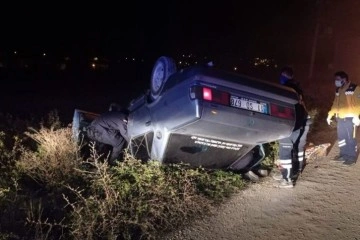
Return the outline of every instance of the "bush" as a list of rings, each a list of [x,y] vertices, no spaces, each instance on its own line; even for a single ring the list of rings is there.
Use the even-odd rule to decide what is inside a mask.
[[[38,148],[35,152],[30,149],[23,148],[23,151],[21,156],[17,162],[17,165],[21,172],[27,175],[40,184],[44,184],[52,186],[58,186],[68,182],[71,179],[79,173],[76,170],[82,162],[78,154],[78,147],[75,141],[72,140],[72,133],[70,128],[61,128],[57,130],[44,128],[39,129],[41,130],[29,129],[33,132],[27,132],[27,135],[38,143]]]
[[[262,168],[270,170],[275,166],[275,162],[278,158],[279,154],[279,142],[277,141],[269,143],[263,145],[265,153],[265,157],[261,164]]]
[[[196,216],[200,216],[209,211],[214,203],[236,191],[244,185],[239,175],[220,171],[208,172],[203,169],[193,169],[180,165],[172,165],[164,166],[155,160],[144,164],[137,160],[128,157],[115,168],[108,168],[107,163],[101,163],[94,159],[95,170],[86,174],[91,180],[91,192],[84,191],[84,189],[76,189],[69,187],[78,198],[74,203],[67,199],[69,204],[72,208],[72,233],[76,238],[89,239],[102,237],[111,238],[119,237],[123,239],[144,238],[152,238],[161,232],[168,231],[183,223],[185,219],[189,219]]]
[[[93,144],[91,157],[83,160],[79,154],[80,149],[72,139],[71,134],[71,129],[49,124],[47,128],[41,123],[39,131],[31,127],[21,139],[17,137],[13,138],[4,133],[0,134],[1,169],[0,190],[0,208],[1,212],[0,237],[39,239],[65,238],[70,239],[147,239],[154,238],[163,232],[172,230],[192,218],[201,216],[211,210],[213,206],[243,187],[244,183],[239,175],[230,172],[218,171],[209,171],[200,168],[194,169],[186,165],[162,165],[155,161],[151,161],[145,164],[126,155],[125,160],[115,167],[109,167],[106,162],[101,162]],[[11,144],[4,144],[5,139],[13,139]],[[34,142],[23,140],[27,138]]]

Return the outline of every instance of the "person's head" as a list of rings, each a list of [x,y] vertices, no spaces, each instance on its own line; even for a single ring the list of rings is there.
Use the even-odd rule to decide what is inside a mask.
[[[347,82],[348,84],[349,78],[346,72],[342,71],[339,71],[334,74],[335,80],[335,86],[337,87],[341,87],[345,85]]]
[[[286,66],[282,68],[280,74],[280,84],[285,84],[287,82],[291,79],[293,79],[294,73],[293,69],[291,68],[292,67]]]

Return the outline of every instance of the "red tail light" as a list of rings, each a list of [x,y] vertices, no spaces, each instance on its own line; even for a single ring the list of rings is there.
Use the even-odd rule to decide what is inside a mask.
[[[294,108],[292,108],[275,104],[271,104],[270,107],[270,112],[271,116],[279,117],[280,118],[284,118],[292,120],[296,119],[295,118],[295,112]]]
[[[203,99],[208,101],[212,101],[212,92],[211,88],[208,88],[204,87],[203,90]]]
[[[191,88],[190,93],[190,97],[193,99],[201,99],[207,101],[225,105],[229,105],[230,103],[230,94],[226,92],[217,90],[218,89],[211,88],[209,87],[195,86]]]

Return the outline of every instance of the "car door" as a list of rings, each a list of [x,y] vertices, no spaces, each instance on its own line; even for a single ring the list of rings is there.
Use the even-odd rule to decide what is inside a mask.
[[[152,145],[152,141],[154,134],[149,108],[147,102],[147,98],[145,94],[139,98],[133,101],[129,107],[130,112],[128,119],[128,125],[129,145],[129,149],[131,153],[135,158],[140,159],[145,161],[149,159],[151,154],[150,153]]]

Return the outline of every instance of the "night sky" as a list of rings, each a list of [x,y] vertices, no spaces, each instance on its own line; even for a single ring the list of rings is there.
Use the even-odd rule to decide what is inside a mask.
[[[40,102],[49,105],[40,109],[62,108],[62,101],[66,100],[67,108],[63,112],[72,111],[75,107],[105,109],[108,103],[121,98],[121,102],[127,102],[148,87],[152,65],[159,56],[165,55],[173,57],[192,53],[201,56],[210,56],[218,59],[219,66],[224,62],[237,65],[241,59],[252,60],[256,57],[275,59],[278,63],[296,66],[296,76],[303,81],[308,75],[309,65],[316,23],[320,23],[317,46],[316,73],[322,73],[321,79],[326,79],[336,70],[328,67],[334,64],[335,49],[343,51],[339,46],[359,46],[355,38],[351,45],[340,41],[360,36],[360,0],[299,0],[207,1],[169,0],[167,1],[148,1],[88,2],[78,3],[61,1],[38,4],[31,2],[26,3],[4,4],[0,10],[0,63],[4,56],[10,56],[10,61],[13,66],[26,63],[27,59],[21,60],[24,56],[37,57],[36,64],[19,71],[15,68],[0,68],[0,112],[6,108],[11,110],[23,108],[31,111],[35,105],[40,108]],[[120,63],[106,72],[93,72],[88,61],[95,56],[116,59],[132,56],[144,59],[145,66],[124,64]],[[71,56],[72,71],[50,72],[46,61],[53,56],[63,60],[65,56]],[[344,60],[357,58],[351,54],[358,52],[352,47],[348,47],[346,54],[340,60],[353,76],[357,75],[358,64]],[[245,64],[241,70],[256,77],[267,78],[278,74],[278,69],[273,69],[272,73],[258,70],[254,68],[249,72]],[[43,52],[47,52],[47,58],[40,58]],[[16,100],[27,104],[17,104]],[[15,103],[15,107],[8,103]],[[14,50],[18,53],[15,57]]]
[[[218,54],[229,52],[241,54],[276,54],[282,42],[293,37],[298,34],[312,34],[314,22],[314,0],[246,1],[170,1],[133,1],[119,2],[115,4],[106,4],[102,2],[87,3],[82,6],[60,2],[49,6],[33,5],[26,6],[22,5],[2,9],[2,21],[1,48],[15,48],[35,50],[48,50],[62,52],[76,52],[88,54],[92,52],[98,52],[106,54],[116,54],[124,52],[159,55],[164,53],[175,54],[182,51],[189,51],[208,52]]]
[[[321,13],[326,19],[326,25],[336,26],[340,29],[358,30],[350,27],[355,21],[359,22],[360,5],[358,0],[346,0],[342,1],[328,0],[279,0],[271,1],[267,0],[239,1],[191,1],[169,0],[167,1],[122,1],[111,3],[99,2],[79,4],[62,2],[56,2],[43,5],[32,3],[15,5],[2,7],[0,16],[2,24],[1,29],[0,48],[4,50],[15,48],[30,50],[48,50],[62,52],[78,52],[82,54],[102,53],[108,55],[128,52],[143,55],[176,54],[182,51],[189,51],[208,52],[216,54],[227,52],[242,55],[260,55],[280,56],[284,55],[287,49],[282,46],[297,42],[302,38],[307,37],[311,38],[314,33],[316,22],[316,2],[322,2]]]

